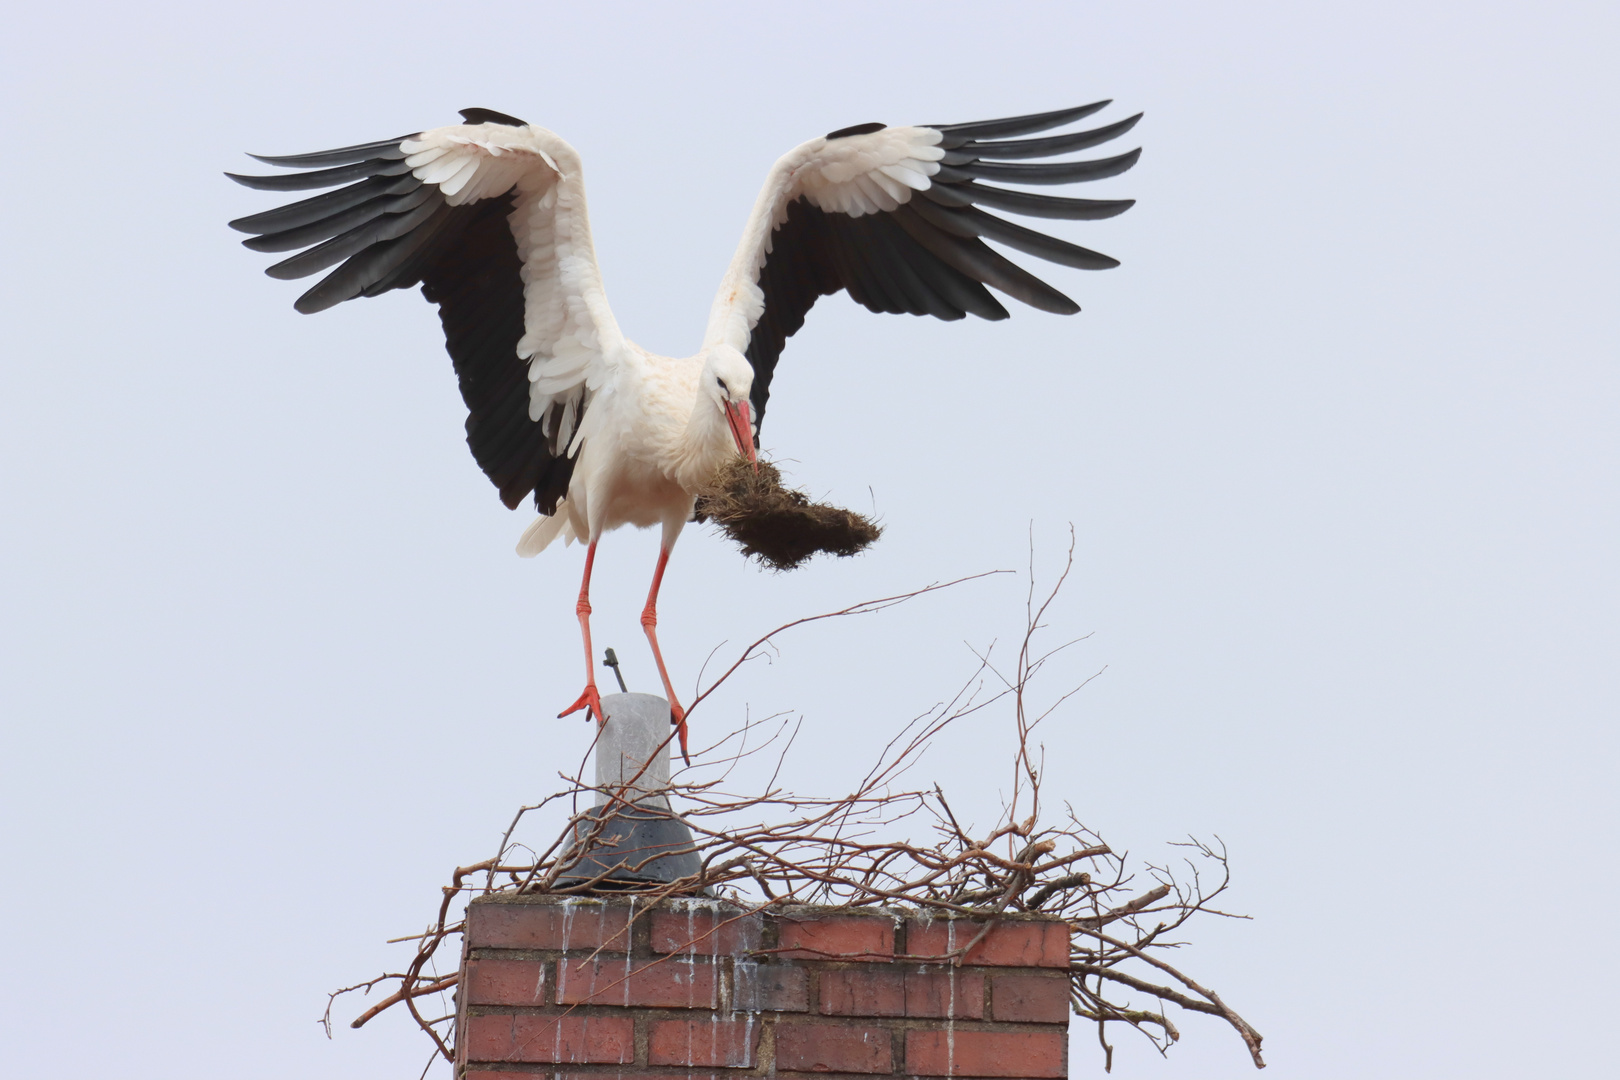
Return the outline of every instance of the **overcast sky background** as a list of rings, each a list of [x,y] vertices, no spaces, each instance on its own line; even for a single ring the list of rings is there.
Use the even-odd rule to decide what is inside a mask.
[[[660,607],[676,680],[790,618],[993,568],[1057,570],[1072,522],[1077,563],[1052,633],[1091,636],[1050,676],[1053,693],[1106,667],[1045,729],[1049,791],[1134,858],[1163,859],[1186,833],[1226,840],[1236,873],[1229,904],[1254,922],[1193,924],[1181,963],[1255,1023],[1278,1078],[1607,1076],[1613,1068],[1617,790],[1617,223],[1620,15],[1611,3],[886,4],[361,4],[293,0],[272,6],[35,4],[8,15],[0,74],[10,131],[0,267],[6,336],[0,372],[0,912],[13,933],[0,992],[11,1076],[414,1078],[428,1049],[399,1016],[326,1041],[316,1023],[329,990],[405,961],[385,939],[422,928],[452,867],[487,856],[515,806],[545,794],[585,748],[588,726],[552,717],[578,694],[577,547],[522,562],[511,549],[530,514],[505,512],[465,450],[461,406],[432,308],[411,291],[305,318],[224,223],[275,201],[222,179],[257,153],[311,151],[441,125],[477,104],[553,128],[583,153],[603,276],[622,327],[649,349],[688,354],[768,165],[801,140],[850,123],[963,122],[1115,97],[1104,121],[1144,109],[1139,167],[1079,193],[1141,200],[1126,216],[1062,232],[1125,261],[1110,273],[1049,270],[1084,313],[953,324],[868,314],[842,297],[823,301],[783,356],[763,440],[800,486],[881,515],[889,531],[869,554],[780,576],[760,572],[702,527],[682,538]],[[1005,576],[865,619],[807,627],[693,716],[700,740],[779,709],[806,717],[789,779],[816,794],[844,791],[887,735],[971,674],[975,647],[1018,635],[1025,579]],[[616,533],[598,557],[596,640],[622,655],[634,689],[656,688],[637,618],[657,547],[653,533]],[[1007,779],[1008,720],[996,713],[944,738],[923,766],[977,822],[990,820]],[[1190,1016],[1168,1061],[1121,1031],[1116,1076],[1250,1076],[1242,1044],[1221,1025]],[[1092,1031],[1076,1032],[1071,1075],[1100,1074]]]

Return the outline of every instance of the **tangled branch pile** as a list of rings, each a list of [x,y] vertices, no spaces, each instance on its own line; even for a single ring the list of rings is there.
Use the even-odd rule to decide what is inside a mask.
[[[697,521],[713,521],[748,555],[777,570],[793,570],[815,554],[825,552],[845,558],[859,553],[878,539],[883,529],[861,514],[828,504],[813,502],[804,493],[783,486],[779,469],[761,459],[756,467],[740,457],[730,458],[699,493],[696,511]]]
[[[1030,682],[1067,644],[1039,653],[1034,646],[1044,615],[1068,574],[1068,568],[1040,604],[1031,591],[1026,632],[1012,668],[1004,671],[987,650],[976,672],[951,699],[909,722],[885,747],[877,762],[850,794],[829,798],[794,795],[777,786],[782,760],[798,731],[796,722],[781,716],[754,721],[701,754],[665,793],[690,825],[702,869],[693,876],[665,884],[614,882],[614,893],[630,892],[654,900],[706,891],[760,912],[799,904],[916,909],[985,919],[984,930],[952,955],[958,964],[1004,912],[1039,912],[1062,917],[1072,929],[1071,1002],[1075,1015],[1095,1023],[1108,1068],[1113,1062],[1108,1027],[1120,1023],[1145,1035],[1162,1053],[1181,1036],[1167,1005],[1220,1018],[1237,1032],[1261,1068],[1261,1035],[1216,994],[1162,958],[1179,944],[1178,931],[1199,913],[1235,917],[1213,906],[1230,881],[1225,846],[1187,840],[1179,866],[1146,864],[1138,871],[1068,811],[1053,821],[1043,820],[1040,750],[1031,743],[1032,731],[1085,682],[1036,711],[1029,701]],[[517,812],[495,856],[456,870],[427,931],[401,940],[419,943],[408,968],[333,993],[333,997],[390,983],[396,989],[352,1022],[354,1027],[401,1003],[434,1041],[436,1054],[452,1060],[454,1008],[442,997],[456,985],[456,974],[438,974],[432,963],[439,946],[462,931],[459,911],[471,897],[500,892],[579,894],[602,890],[603,882],[568,877],[603,820],[585,812],[596,799],[623,800],[628,790],[598,790],[577,776],[564,778],[564,790]],[[905,787],[905,773],[951,724],[997,705],[1010,708],[1017,735],[1011,796],[996,824],[977,834],[963,827],[940,787]],[[572,805],[567,824],[540,844],[526,844],[513,838],[542,808]],[[776,765],[762,788],[749,794],[727,786],[741,764],[774,752]],[[813,617],[817,619],[871,612],[960,581]],[[693,705],[772,640],[785,626],[754,643]],[[440,995],[445,1015],[431,1019],[420,1010],[421,1000]],[[584,844],[572,843],[579,827],[587,830]]]

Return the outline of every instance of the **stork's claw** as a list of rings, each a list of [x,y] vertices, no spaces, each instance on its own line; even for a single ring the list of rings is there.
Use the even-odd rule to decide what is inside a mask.
[[[600,723],[605,723],[605,718],[601,705],[599,691],[593,682],[588,683],[581,695],[574,703],[558,715],[559,719],[566,717],[579,710],[588,708],[590,713]]]
[[[681,753],[683,760],[687,766],[691,765],[688,749],[688,729],[685,721],[686,713],[678,702],[671,702],[671,724],[677,728],[678,739]]]

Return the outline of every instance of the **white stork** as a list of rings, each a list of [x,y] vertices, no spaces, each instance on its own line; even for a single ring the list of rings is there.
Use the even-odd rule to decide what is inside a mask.
[[[656,632],[658,591],[672,547],[694,508],[694,491],[733,451],[752,459],[775,364],[817,298],[844,290],[870,310],[960,319],[969,313],[996,321],[1009,315],[986,286],[1042,310],[1071,315],[1076,303],[986,246],[984,238],[1068,267],[1104,270],[1117,260],[990,215],[980,206],[1051,219],[1098,219],[1120,214],[1134,201],[1057,197],[982,183],[1059,184],[1112,177],[1134,166],[1140,150],[1094,161],[1028,162],[1102,144],[1132,129],[1140,114],[1101,127],[1034,139],[1012,138],[1063,126],[1103,109],[1103,103],[978,123],[892,127],[873,122],[836,131],[790,150],[770,171],[710,311],[703,347],[686,359],[655,356],[624,338],[607,303],[591,238],[580,159],[573,147],[551,132],[489,109],[462,110],[465,123],[330,151],[257,160],[304,172],[230,178],[253,189],[338,189],[230,223],[257,252],[301,251],[265,271],[273,278],[295,279],[337,266],[294,303],[303,314],[418,283],[439,313],[466,406],[468,446],[510,509],[532,493],[540,517],[523,533],[517,552],[533,557],[559,536],[588,543],[577,608],[587,665],[586,688],[562,716],[584,708],[602,720],[590,635],[589,586],[597,543],[604,532],[625,524],[663,527],[660,551],[642,619],[685,751],[685,717],[660,654]]]

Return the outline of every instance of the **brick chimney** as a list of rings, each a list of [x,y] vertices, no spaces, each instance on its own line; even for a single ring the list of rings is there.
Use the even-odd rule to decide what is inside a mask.
[[[497,895],[474,900],[468,912],[458,1004],[457,1076],[466,1080],[517,1080],[521,1077],[716,1077],[821,1075],[1064,1078],[1067,1074],[1069,932],[1062,920],[1006,915],[957,968],[941,956],[972,941],[983,924],[969,919],[918,918],[915,913],[802,907],[753,914],[719,901],[681,899],[650,906],[630,900]]]

